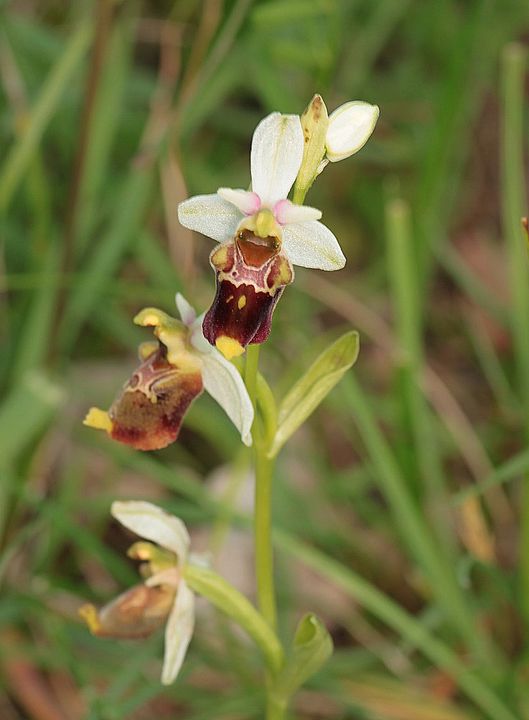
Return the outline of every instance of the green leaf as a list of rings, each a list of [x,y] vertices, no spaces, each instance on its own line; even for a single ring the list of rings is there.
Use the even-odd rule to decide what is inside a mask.
[[[357,331],[351,331],[346,333],[320,354],[309,369],[291,389],[286,396],[280,406],[278,427],[269,454],[273,458],[279,451],[286,441],[302,424],[340,380],[346,371],[352,367],[358,357],[359,347],[359,337]]]
[[[287,699],[295,693],[310,677],[316,673],[332,654],[333,648],[332,640],[324,625],[314,614],[308,613],[300,621],[297,628],[290,656],[287,660],[285,667],[278,679],[275,693],[279,698]]]
[[[26,373],[19,383],[12,390],[0,407],[0,469],[15,462],[20,455],[44,428],[54,415],[64,398],[62,390],[42,373],[36,370]]]
[[[87,19],[82,21],[71,35],[61,55],[43,85],[38,98],[29,114],[23,135],[13,143],[12,147],[3,164],[0,174],[0,212],[5,212],[30,162],[53,115],[56,111],[63,94],[72,82],[72,78],[88,48],[92,33],[91,21]]]
[[[18,477],[14,468],[17,461],[44,429],[53,417],[64,398],[62,390],[43,374],[37,370],[26,373],[0,406],[0,537],[10,514],[11,493],[22,488],[17,485]]]

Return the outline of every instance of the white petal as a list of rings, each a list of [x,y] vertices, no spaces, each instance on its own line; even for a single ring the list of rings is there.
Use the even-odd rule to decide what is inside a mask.
[[[206,313],[205,312],[198,316],[190,328],[189,338],[192,346],[202,354],[210,354],[214,349],[213,347],[204,336],[202,327],[204,318]]]
[[[343,268],[346,261],[336,238],[332,232],[324,225],[318,221],[304,222],[283,227],[283,249],[292,263],[299,266],[310,268],[314,268],[331,271]]]
[[[252,215],[260,209],[261,201],[257,193],[240,189],[219,188],[217,194],[222,198],[233,205],[240,210],[240,212],[246,215]]]
[[[360,150],[369,138],[373,131],[379,115],[379,110],[378,106],[359,101],[353,101],[344,104],[335,110],[329,117],[329,126],[327,131],[326,140],[327,157],[332,163],[346,158]]]
[[[183,226],[201,233],[219,242],[226,241],[232,237],[241,219],[242,215],[232,203],[226,201],[216,194],[195,196],[179,204],[178,209],[178,219]]]
[[[321,218],[322,212],[315,208],[295,204],[288,200],[280,200],[274,207],[274,215],[277,221],[282,225],[293,223],[307,222],[311,220],[317,220]]]
[[[155,543],[175,553],[180,561],[186,561],[190,541],[188,532],[183,522],[178,518],[167,513],[157,506],[151,503],[143,501],[130,501],[124,502],[116,501],[112,503],[111,514],[124,526],[139,536]]]
[[[283,115],[279,113],[272,113],[260,122],[253,135],[251,151],[251,166],[252,190],[259,195],[263,204],[272,207],[278,200],[286,198],[296,178],[300,168],[303,155],[304,142],[303,133],[299,116],[295,115]]]
[[[194,595],[185,582],[181,580],[178,587],[174,605],[167,622],[165,633],[165,644],[163,668],[161,681],[165,685],[171,684],[176,678],[181,667],[193,633],[195,614],[195,600]]]
[[[183,296],[181,293],[176,293],[176,305],[182,321],[187,326],[191,326],[196,319],[196,313],[194,309]]]
[[[210,346],[210,352],[201,355],[202,363],[202,377],[205,390],[219,403],[241,434],[242,440],[248,446],[252,444],[251,431],[254,415],[254,410],[243,381],[237,369],[216,350]]]

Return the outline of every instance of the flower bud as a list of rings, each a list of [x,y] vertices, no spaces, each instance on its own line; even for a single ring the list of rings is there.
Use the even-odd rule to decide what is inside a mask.
[[[332,112],[329,118],[329,124],[326,136],[326,151],[328,160],[336,162],[351,156],[362,148],[369,138],[373,131],[379,115],[379,108],[375,105],[360,101],[351,101],[342,105]]]

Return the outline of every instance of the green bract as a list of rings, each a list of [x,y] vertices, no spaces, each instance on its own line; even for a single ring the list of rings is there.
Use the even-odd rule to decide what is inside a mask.
[[[333,642],[325,627],[314,614],[308,613],[299,622],[295,635],[291,651],[276,687],[276,695],[280,698],[290,698],[311,676],[315,674],[331,655],[333,650]]]
[[[277,430],[269,452],[269,457],[274,457],[292,434],[296,431],[340,380],[344,374],[355,362],[358,356],[359,348],[359,337],[357,331],[349,331],[341,337],[325,350],[320,355],[302,377],[290,390],[280,405]]]

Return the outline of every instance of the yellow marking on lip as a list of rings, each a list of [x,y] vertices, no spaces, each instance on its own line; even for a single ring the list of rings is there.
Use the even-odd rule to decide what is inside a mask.
[[[100,623],[97,611],[94,605],[90,604],[84,604],[79,608],[78,613],[80,617],[84,620],[88,627],[90,632],[94,635],[101,631],[101,623]]]
[[[221,336],[216,339],[215,345],[225,358],[229,360],[235,357],[242,355],[244,352],[244,347],[236,340],[227,336]]]
[[[246,296],[242,295],[239,299],[237,304],[239,309],[240,310],[241,310],[246,306],[247,302]]]

